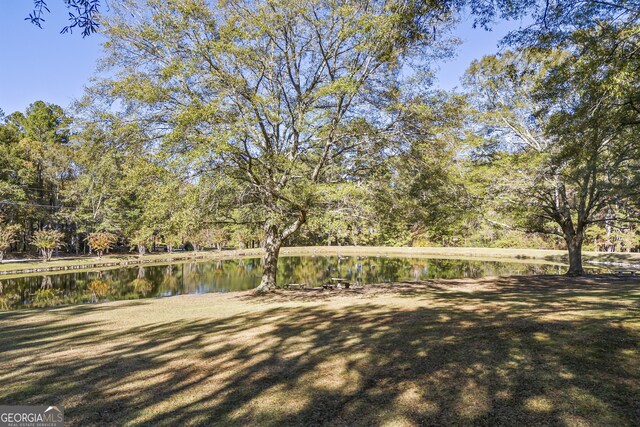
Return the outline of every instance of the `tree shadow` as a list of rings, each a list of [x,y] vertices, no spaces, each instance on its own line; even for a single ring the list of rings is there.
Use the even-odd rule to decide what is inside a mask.
[[[408,283],[391,291],[341,301],[338,305],[326,300],[281,301],[279,295],[251,300],[246,293],[236,297],[247,308],[237,314],[219,318],[180,319],[115,329],[103,320],[70,322],[68,316],[10,322],[11,317],[1,316],[0,348],[4,357],[0,373],[0,404],[64,404],[69,425],[363,425],[392,423],[399,425],[640,425],[640,313],[632,308],[639,295],[639,284],[624,280],[607,285],[593,279],[562,282],[557,278],[502,278],[475,288],[466,281]],[[117,306],[108,315],[120,315]]]

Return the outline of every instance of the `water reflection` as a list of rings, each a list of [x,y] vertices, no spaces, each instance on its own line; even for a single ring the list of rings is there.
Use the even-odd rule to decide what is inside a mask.
[[[0,309],[7,310],[20,308],[53,306],[65,304],[79,304],[118,300],[200,293],[232,291],[251,289],[259,284],[262,269],[259,258],[206,262],[197,262],[156,266],[125,268],[104,271],[82,272],[43,276],[34,276],[1,280],[0,285]],[[278,283],[306,283],[314,287],[337,277],[346,278],[354,282],[363,284],[436,278],[474,278],[490,275],[514,275],[559,274],[564,273],[564,267],[545,264],[529,264],[513,262],[414,258],[362,257],[283,257],[280,261],[278,273]]]

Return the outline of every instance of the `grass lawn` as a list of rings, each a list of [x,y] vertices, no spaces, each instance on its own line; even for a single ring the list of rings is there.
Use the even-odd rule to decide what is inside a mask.
[[[287,425],[310,424],[341,425],[503,425],[640,426],[640,281],[602,276],[576,279],[552,276],[461,280],[439,280],[372,287],[364,291],[323,292],[291,291],[256,297],[247,292],[191,296],[0,313],[0,404],[64,404],[69,425],[139,425],[162,426],[205,425]]]

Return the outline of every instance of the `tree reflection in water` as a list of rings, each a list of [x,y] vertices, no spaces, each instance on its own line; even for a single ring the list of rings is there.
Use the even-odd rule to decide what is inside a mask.
[[[156,266],[113,269],[109,270],[24,277],[4,280],[3,288],[0,292],[0,310],[66,304],[75,304],[187,294],[233,291],[252,289],[259,284],[261,275],[261,259],[248,259],[185,263]],[[367,284],[401,281],[416,281],[437,278],[474,278],[483,276],[508,275],[560,274],[563,267],[547,264],[532,264],[513,262],[419,258],[363,257],[335,257],[308,256],[304,257],[282,257],[279,263],[278,280],[280,284],[295,283],[306,283],[314,287],[337,277],[346,278],[353,282]]]

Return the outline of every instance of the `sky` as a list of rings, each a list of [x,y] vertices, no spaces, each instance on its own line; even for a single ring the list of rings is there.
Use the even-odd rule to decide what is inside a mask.
[[[461,88],[460,80],[463,75],[470,64],[474,59],[479,59],[486,55],[497,53],[499,49],[498,45],[501,39],[511,31],[519,28],[521,22],[501,22],[492,26],[492,30],[488,31],[482,28],[473,28],[473,19],[467,18],[459,23],[453,33],[453,35],[459,38],[462,42],[457,48],[455,57],[440,64],[436,73],[437,80],[434,85],[446,90],[450,90],[456,87]]]
[[[62,0],[51,0],[47,2],[51,13],[46,15],[42,30],[24,19],[31,12],[33,5],[32,0],[4,0],[0,9],[0,97],[0,108],[7,114],[17,111],[23,111],[34,101],[40,100],[66,107],[83,93],[83,87],[89,83],[89,79],[94,73],[97,59],[100,58],[102,37],[94,35],[83,39],[79,31],[72,34],[60,34],[60,30],[66,25],[67,13]]]
[[[5,0],[2,5],[0,16],[0,99],[0,107],[6,115],[16,111],[24,111],[34,101],[41,100],[59,105],[65,108],[82,95],[84,88],[95,73],[97,61],[101,54],[101,44],[105,39],[97,33],[83,39],[78,30],[72,34],[60,34],[60,30],[66,25],[67,13],[62,0],[48,0],[51,12],[45,16],[44,28],[40,29],[24,19],[31,11],[33,2],[29,0]],[[460,85],[460,78],[472,60],[496,52],[498,42],[509,30],[517,28],[518,23],[500,23],[490,32],[480,28],[473,29],[471,19],[461,21],[454,33],[464,42],[458,47],[456,58],[441,64],[437,73],[436,87],[448,90]]]

